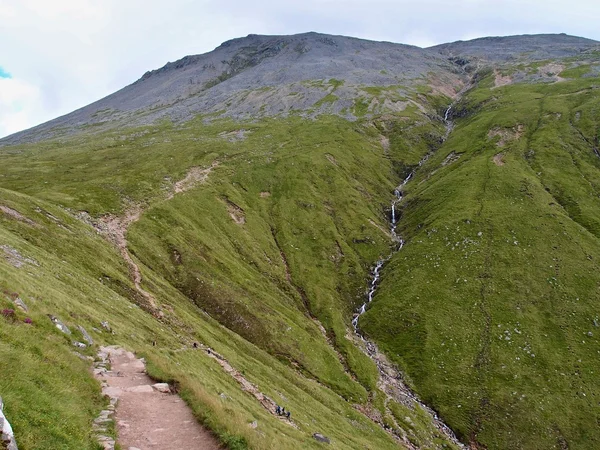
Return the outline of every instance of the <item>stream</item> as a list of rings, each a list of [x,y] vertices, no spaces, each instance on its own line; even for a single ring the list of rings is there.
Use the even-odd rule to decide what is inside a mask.
[[[372,302],[380,280],[380,274],[383,267],[394,255],[404,247],[405,243],[404,239],[397,234],[396,230],[399,219],[397,207],[403,200],[403,193],[405,185],[412,179],[418,169],[428,160],[432,153],[430,152],[423,157],[416,166],[394,191],[394,197],[391,203],[390,230],[392,240],[395,245],[390,253],[386,258],[378,260],[371,274],[371,278],[365,301],[355,313],[352,322],[355,334],[360,340],[363,350],[377,365],[381,377],[378,386],[388,397],[385,403],[386,407],[390,399],[412,407],[413,402],[419,405],[430,417],[435,427],[451,442],[459,448],[464,448],[453,432],[439,417],[435,411],[423,403],[411,389],[404,383],[402,374],[379,350],[375,343],[368,340],[360,332],[358,324],[359,318],[366,312],[368,305]],[[443,140],[445,141],[452,130],[454,125],[450,118],[451,110],[454,102],[445,110],[444,119],[446,127],[446,132]],[[409,448],[415,448],[405,436],[398,435]]]

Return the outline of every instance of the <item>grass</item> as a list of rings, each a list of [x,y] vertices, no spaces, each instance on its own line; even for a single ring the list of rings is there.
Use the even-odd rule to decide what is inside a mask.
[[[326,116],[317,122],[294,117],[243,124],[246,139],[232,143],[221,135],[239,129],[241,124],[220,119],[204,125],[202,118],[179,127],[166,122],[149,128],[81,135],[59,141],[2,149],[0,168],[1,202],[32,222],[0,214],[1,241],[35,262],[16,268],[0,254],[3,290],[17,293],[30,306],[33,325],[1,323],[1,330],[11,338],[2,340],[3,361],[25,361],[0,365],[0,389],[22,448],[95,448],[90,424],[103,405],[98,386],[88,371],[89,364],[76,357],[70,338],[55,329],[46,314],[56,315],[73,330],[82,324],[100,344],[119,344],[146,356],[152,376],[175,382],[198,418],[229,448],[315,448],[320,445],[311,437],[314,432],[324,433],[340,448],[396,448],[394,439],[352,406],[367,403],[369,394],[376,391],[377,368],[346,336],[353,308],[361,301],[371,263],[388,252],[388,237],[377,226],[386,229],[385,206],[400,175],[395,168],[411,164],[426,147],[416,151],[406,162],[400,142],[386,155],[378,140],[381,132],[369,125]],[[161,323],[145,312],[128,276],[128,269],[117,250],[71,214],[86,210],[93,216],[121,212],[131,203],[143,204],[147,212],[128,231],[129,248],[142,271],[144,288],[153,294],[167,315]],[[209,357],[188,347],[197,341],[214,348],[261,390],[290,409],[300,429],[294,430],[269,414]],[[165,202],[165,197],[173,182],[183,178],[190,167],[206,167],[218,161],[207,183]],[[65,402],[35,404],[35,398],[48,383],[53,386],[47,397],[65,396]],[[54,438],[63,432],[62,422],[77,414],[67,437]],[[38,370],[44,360],[54,361],[58,372]],[[36,411],[57,421],[38,421],[27,412]],[[244,217],[243,225],[231,220],[231,207]],[[41,387],[34,389],[28,374],[35,371]],[[115,334],[104,332],[99,322],[108,320]],[[247,425],[255,420],[260,424],[256,431]],[[6,295],[1,306],[12,305]]]
[[[493,71],[487,67],[475,77],[476,85],[455,107],[456,127],[444,142],[445,125],[438,118],[450,100],[421,85],[415,98],[425,111],[412,104],[399,114],[369,112],[371,98],[396,94],[390,90],[366,88],[352,109],[356,122],[322,114],[317,121],[294,116],[241,123],[217,118],[206,124],[203,117],[179,126],[168,122],[137,129],[86,131],[76,136],[0,149],[0,204],[21,214],[22,218],[0,213],[0,243],[18,251],[24,264],[19,268],[0,248],[0,309],[12,307],[15,294],[28,304],[33,325],[26,325],[21,311],[14,320],[0,317],[0,392],[22,448],[95,448],[90,425],[103,405],[99,388],[70,341],[81,339],[75,327],[82,324],[100,344],[119,344],[146,357],[152,377],[175,383],[198,419],[229,448],[322,448],[311,436],[317,431],[329,437],[336,448],[397,448],[397,442],[358,409],[376,411],[389,426],[402,428],[416,447],[448,447],[419,407],[387,402],[377,387],[378,369],[347,337],[353,310],[362,303],[371,265],[390,252],[387,215],[393,190],[427,153],[433,154],[407,186],[399,229],[408,244],[385,265],[376,299],[361,320],[361,327],[405,372],[407,381],[465,441],[487,448],[598,448],[598,299],[600,244],[597,78],[581,77],[560,83],[514,84],[493,89]],[[143,310],[120,253],[73,213],[86,210],[93,218],[108,213],[121,214],[131,204],[143,205],[144,215],[127,231],[128,248],[143,273],[143,287],[154,295],[166,315],[161,322]],[[190,346],[197,341],[216,350],[261,391],[292,411],[297,430],[273,417],[211,358]],[[218,161],[206,182],[167,201],[172,185],[194,167],[207,167]],[[57,331],[46,315],[55,314],[75,332],[71,338]],[[306,87],[340,87],[340,80],[305,82]],[[244,128],[244,139],[226,139]],[[540,68],[546,62],[522,67],[521,71]],[[99,325],[108,319],[114,335]]]
[[[360,324],[406,372],[413,386],[466,441],[472,441],[488,448],[552,448],[566,444],[570,448],[597,448],[599,441],[596,405],[600,392],[595,378],[598,372],[596,316],[599,248],[598,183],[600,161],[593,151],[596,140],[598,96],[594,90],[598,79],[584,79],[548,85],[519,84],[490,90],[483,78],[483,86],[469,92],[458,109],[464,113],[450,137],[409,185],[402,213],[401,232],[408,242],[383,271],[380,292]],[[488,137],[489,130],[502,129],[512,135],[500,148],[498,139]],[[462,155],[458,161],[444,166],[440,165],[450,153]],[[504,165],[497,165],[493,158],[501,152]],[[519,137],[515,132],[520,124],[523,131]]]

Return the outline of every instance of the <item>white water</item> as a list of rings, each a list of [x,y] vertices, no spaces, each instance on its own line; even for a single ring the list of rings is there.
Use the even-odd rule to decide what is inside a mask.
[[[391,232],[392,240],[397,243],[396,247],[388,257],[384,259],[380,259],[371,273],[371,279],[366,301],[357,310],[351,323],[358,334],[358,321],[360,316],[365,313],[368,305],[372,302],[380,277],[380,271],[384,264],[392,257],[395,252],[402,250],[405,243],[402,237],[398,236],[396,232],[397,224],[396,209],[396,205],[400,203],[403,199],[403,190],[406,184],[411,180],[417,169],[421,167],[429,158],[430,154],[428,152],[419,162],[417,168],[410,172],[406,178],[402,182],[394,191],[394,198],[391,203]],[[448,135],[452,128],[452,123],[449,118],[452,107],[452,103],[446,110],[444,116],[444,120],[447,129],[445,139]]]
[[[384,264],[392,257],[394,253],[402,249],[404,245],[404,240],[396,234],[397,221],[396,214],[396,205],[402,201],[403,197],[403,188],[410,180],[414,174],[416,169],[412,171],[394,191],[395,198],[392,200],[391,207],[391,232],[392,240],[397,243],[395,250],[385,259],[380,259],[371,273],[371,280],[370,282],[366,301],[359,307],[352,320],[352,324],[356,332],[358,332],[358,320],[361,315],[365,313],[368,305],[372,300],[377,288],[380,277],[380,271]],[[426,155],[419,163],[419,167],[426,161],[429,155]]]
[[[375,293],[377,289],[380,278],[380,272],[385,263],[397,252],[403,249],[405,242],[402,237],[397,235],[396,230],[397,224],[396,207],[403,199],[403,190],[405,186],[412,178],[416,170],[424,164],[428,159],[431,154],[427,154],[421,160],[418,165],[402,182],[394,191],[394,198],[391,203],[391,233],[392,239],[396,244],[395,248],[387,258],[379,260],[371,273],[372,277],[370,282],[366,300],[357,311],[352,321],[352,324],[357,335],[365,345],[366,352],[373,360],[377,365],[382,378],[397,370],[392,367],[383,363],[376,345],[363,337],[360,333],[358,327],[358,321],[361,315],[365,313],[368,305],[372,302]],[[418,404],[432,417],[433,421],[440,431],[453,443],[459,448],[464,449],[464,445],[457,439],[453,432],[439,417],[436,412],[423,403],[401,380],[401,375],[396,375],[391,383],[398,388],[396,391]],[[452,104],[445,110],[444,119],[446,126],[446,133],[444,140],[447,138],[452,129],[453,123],[449,120]],[[410,442],[406,442],[408,448],[415,448]]]

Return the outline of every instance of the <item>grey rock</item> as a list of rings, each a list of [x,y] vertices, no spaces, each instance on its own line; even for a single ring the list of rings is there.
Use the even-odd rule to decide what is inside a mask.
[[[110,326],[108,321],[104,321],[100,323],[102,324],[101,325],[106,331],[111,332],[112,332],[112,330]]]
[[[86,344],[85,344],[81,342],[76,341],[74,342],[73,343],[73,344],[75,347],[83,349],[87,347]]]
[[[441,81],[449,87],[460,88],[466,79],[465,70],[487,61],[499,62],[520,60],[533,61],[576,55],[600,45],[597,41],[571,36],[555,34],[485,38],[451,43],[425,48],[387,42],[377,42],[341,36],[332,36],[316,33],[305,33],[289,36],[267,36],[253,35],[228,41],[206,54],[188,56],[145,74],[136,82],[90,105],[31,129],[0,139],[0,146],[31,142],[78,133],[84,127],[92,125],[101,130],[125,124],[129,126],[144,126],[167,118],[179,124],[200,114],[218,113],[221,117],[239,119],[263,116],[284,116],[298,110],[311,117],[321,114],[336,114],[353,119],[352,107],[356,98],[364,98],[363,86],[384,86],[393,88],[400,97],[416,93],[418,86],[423,84],[429,73],[435,72]],[[404,102],[387,100],[380,105],[373,104],[369,107],[380,112],[405,108]],[[336,100],[324,104],[318,102],[335,90]],[[141,138],[146,131],[121,136],[123,140]],[[343,86],[331,80],[343,79]]]
[[[171,393],[171,389],[168,383],[157,383],[153,385],[152,384],[152,388],[159,392],[164,393]]]
[[[94,342],[90,335],[87,332],[81,325],[78,325],[78,328],[80,332],[81,332],[84,339],[89,345],[93,345]]]
[[[14,302],[15,305],[25,312],[28,312],[28,308],[24,302],[19,296]]]
[[[7,450],[18,450],[16,442],[12,428],[8,420],[5,416],[3,412],[3,402],[0,397],[0,444],[4,444]]]
[[[320,442],[324,442],[325,443],[330,444],[330,439],[323,435],[319,433],[314,433],[313,436],[313,438]]]
[[[52,321],[59,330],[68,335],[71,335],[71,332],[69,328],[61,321],[56,317],[52,315],[49,315],[50,320]]]

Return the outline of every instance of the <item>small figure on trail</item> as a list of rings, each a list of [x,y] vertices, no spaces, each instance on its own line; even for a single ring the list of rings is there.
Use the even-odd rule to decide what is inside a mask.
[[[193,343],[193,348],[196,349],[198,348],[198,343],[196,342]]]
[[[152,346],[156,346],[156,342],[154,339],[152,342]]]
[[[281,414],[281,409],[279,405],[276,405],[276,414],[279,415]]]
[[[280,411],[281,413],[281,415],[285,415],[286,411],[285,412],[285,407],[282,407]]]
[[[286,416],[289,421],[291,414],[291,413],[289,410],[286,415]]]

